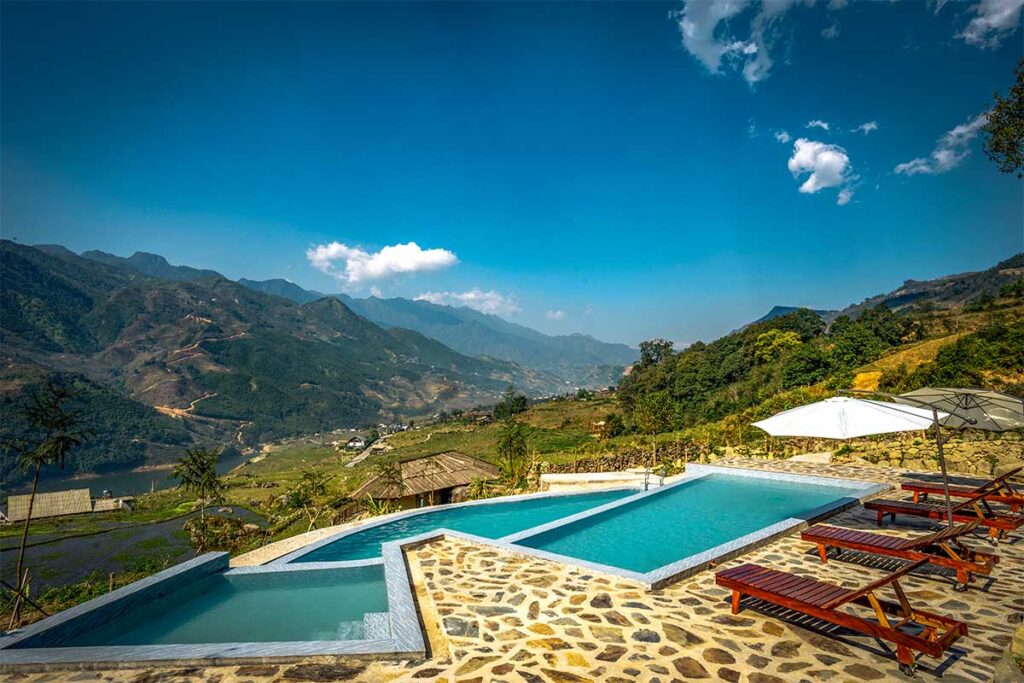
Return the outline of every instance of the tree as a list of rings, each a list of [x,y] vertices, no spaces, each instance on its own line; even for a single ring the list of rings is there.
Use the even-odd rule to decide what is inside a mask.
[[[609,413],[604,420],[605,424],[602,433],[603,438],[609,439],[621,436],[626,430],[624,422],[621,416],[616,413]]]
[[[327,485],[333,477],[319,470],[308,470],[303,472],[301,480],[288,494],[288,503],[290,507],[300,509],[304,512],[309,520],[309,525],[307,531],[311,531],[315,526],[316,521],[325,509],[324,505],[318,504],[318,500],[329,493]]]
[[[28,582],[28,571],[24,564],[24,557],[38,482],[43,465],[56,465],[63,468],[68,456],[73,449],[83,443],[91,434],[91,430],[81,427],[79,414],[67,407],[67,402],[75,396],[69,389],[51,383],[40,393],[35,394],[24,408],[24,417],[32,436],[4,442],[3,448],[5,452],[14,454],[21,467],[26,471],[34,470],[26,516],[23,527],[15,570],[15,597],[9,628],[14,628],[20,620],[20,609],[22,601],[27,598]]]
[[[516,391],[513,385],[509,385],[505,391],[501,400],[494,408],[494,418],[498,420],[502,420],[512,415],[524,412],[527,408],[527,399],[525,395]]]
[[[660,338],[644,341],[639,344],[640,355],[638,364],[640,368],[644,368],[659,364],[666,358],[670,357],[673,351],[673,342]]]
[[[513,491],[526,488],[529,474],[529,461],[527,457],[527,441],[525,427],[514,415],[508,415],[501,425],[497,447],[501,477],[507,489]]]
[[[400,498],[404,490],[404,481],[400,465],[395,459],[384,459],[374,465],[374,475],[378,480],[378,484],[380,489],[390,494],[395,493],[395,498]]]
[[[196,495],[200,508],[201,542],[197,554],[205,548],[205,508],[208,503],[218,503],[222,501],[226,486],[218,477],[216,469],[219,459],[218,452],[205,448],[186,449],[186,453],[173,468],[171,477],[178,480],[178,487]]]
[[[669,394],[664,391],[641,395],[636,402],[633,413],[633,419],[637,429],[641,432],[647,434],[655,434],[668,431],[671,425],[674,408]]]
[[[988,158],[994,162],[1002,173],[1016,173],[1018,178],[1024,178],[1024,57],[1018,63],[1016,71],[1016,81],[1010,88],[1009,95],[1005,99],[998,93],[994,94],[995,104],[988,114],[986,123],[981,129],[985,135],[983,148]]]
[[[789,350],[798,346],[802,343],[799,333],[791,331],[781,331],[777,329],[773,329],[759,335],[756,339],[754,345],[754,358],[759,363],[770,363],[783,355]]]

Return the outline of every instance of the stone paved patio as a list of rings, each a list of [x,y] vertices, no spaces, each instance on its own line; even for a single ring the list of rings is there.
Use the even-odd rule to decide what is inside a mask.
[[[510,556],[488,546],[444,538],[409,551],[407,556],[434,656],[419,662],[312,662],[284,665],[12,675],[11,681],[203,681],[209,683],[352,680],[363,681],[488,681],[573,683],[580,681],[672,681],[698,679],[770,683],[784,681],[882,681],[902,679],[895,660],[884,643],[746,600],[743,613],[731,615],[726,591],[715,586],[713,572],[704,572],[660,591],[645,592],[628,582],[525,557]],[[957,642],[944,660],[921,659],[921,680],[989,681],[1024,614],[1024,535],[1018,532],[997,548],[1003,559],[989,581],[983,578],[966,593],[953,593],[949,577],[937,574],[908,576],[903,582],[912,603],[968,622],[971,634]],[[822,566],[813,548],[794,534],[721,565],[754,562],[850,586],[862,585],[898,567],[901,563],[853,553]],[[903,471],[780,461],[743,461],[728,464],[879,481],[898,481]],[[829,523],[874,531],[874,519],[857,508],[833,516]],[[925,523],[902,524],[885,528],[885,532],[905,536],[931,528]],[[980,537],[972,544],[987,545]]]

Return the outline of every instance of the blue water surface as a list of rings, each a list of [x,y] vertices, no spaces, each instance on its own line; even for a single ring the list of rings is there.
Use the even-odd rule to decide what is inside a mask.
[[[363,529],[298,557],[290,562],[344,561],[380,557],[382,543],[409,537],[437,529],[445,528],[491,539],[496,539],[620,499],[639,492],[632,489],[615,490],[560,496],[538,497],[506,502],[499,502],[435,509],[426,509],[423,513]]]
[[[326,641],[365,639],[363,614],[389,610],[382,564],[356,568],[211,575],[123,613],[97,627],[85,630],[70,641],[60,644],[68,646],[195,644],[247,642]]]
[[[722,474],[713,474],[653,494],[610,510],[517,542],[521,545],[636,572],[646,572],[739,538],[791,517],[798,518],[821,506],[855,494],[845,488]]]

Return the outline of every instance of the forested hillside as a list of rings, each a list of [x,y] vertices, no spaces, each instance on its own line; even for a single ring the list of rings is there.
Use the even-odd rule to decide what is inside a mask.
[[[875,383],[881,390],[904,391],[924,386],[959,386],[991,388],[1021,395],[1024,391],[1024,278],[1003,278],[995,295],[984,289],[964,307],[917,305],[897,312],[882,304],[862,310],[855,317],[841,315],[828,325],[814,312],[804,309],[754,324],[710,343],[697,343],[677,353],[663,339],[641,343],[641,359],[620,385],[619,397],[631,426],[641,433],[658,433],[713,422],[761,404],[796,388],[818,386],[831,390],[851,388],[860,368],[889,355],[895,356],[930,339],[943,340],[934,358],[910,368],[907,363],[889,363]]]
[[[186,443],[198,437],[252,444],[278,437],[355,426],[406,415],[493,402],[510,382],[539,394],[558,390],[559,380],[506,362],[467,357],[413,331],[381,328],[352,312],[336,297],[301,305],[257,292],[217,276],[200,279],[161,279],[80,257],[60,248],[37,249],[5,241],[0,243],[3,284],[0,300],[0,333],[5,359],[3,436],[15,435],[20,429],[14,415],[33,390],[47,380],[76,385],[79,405],[96,433],[90,446],[69,464],[73,470],[120,464],[139,464],[153,444]],[[14,469],[5,464],[3,475],[13,477]]]

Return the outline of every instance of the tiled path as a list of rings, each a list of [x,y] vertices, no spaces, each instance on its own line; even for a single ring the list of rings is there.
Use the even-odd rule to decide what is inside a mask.
[[[424,662],[338,662],[249,667],[214,667],[198,670],[90,672],[24,676],[25,681],[205,681],[209,683],[317,680],[527,682],[726,680],[765,683],[792,681],[900,681],[897,664],[886,646],[878,641],[752,603],[739,615],[731,615],[726,592],[715,585],[713,572],[704,572],[660,591],[646,593],[623,580],[594,575],[539,560],[508,556],[488,547],[455,540],[439,540],[411,551],[408,555],[422,609],[436,610],[438,628],[431,639],[439,655]],[[965,593],[953,593],[948,577],[914,574],[903,581],[911,602],[970,623],[970,636],[960,640],[942,661],[922,659],[921,680],[988,681],[1024,612],[1024,535],[1017,533],[997,548],[1003,559],[990,580],[983,580]],[[899,565],[864,555],[822,565],[812,548],[795,534],[726,563],[754,562],[850,586],[864,585]],[[775,462],[731,464],[867,479],[896,481],[899,471]],[[855,508],[830,519],[831,524],[875,530],[874,519]],[[912,527],[885,528],[887,532],[906,536],[929,528],[920,522]]]

